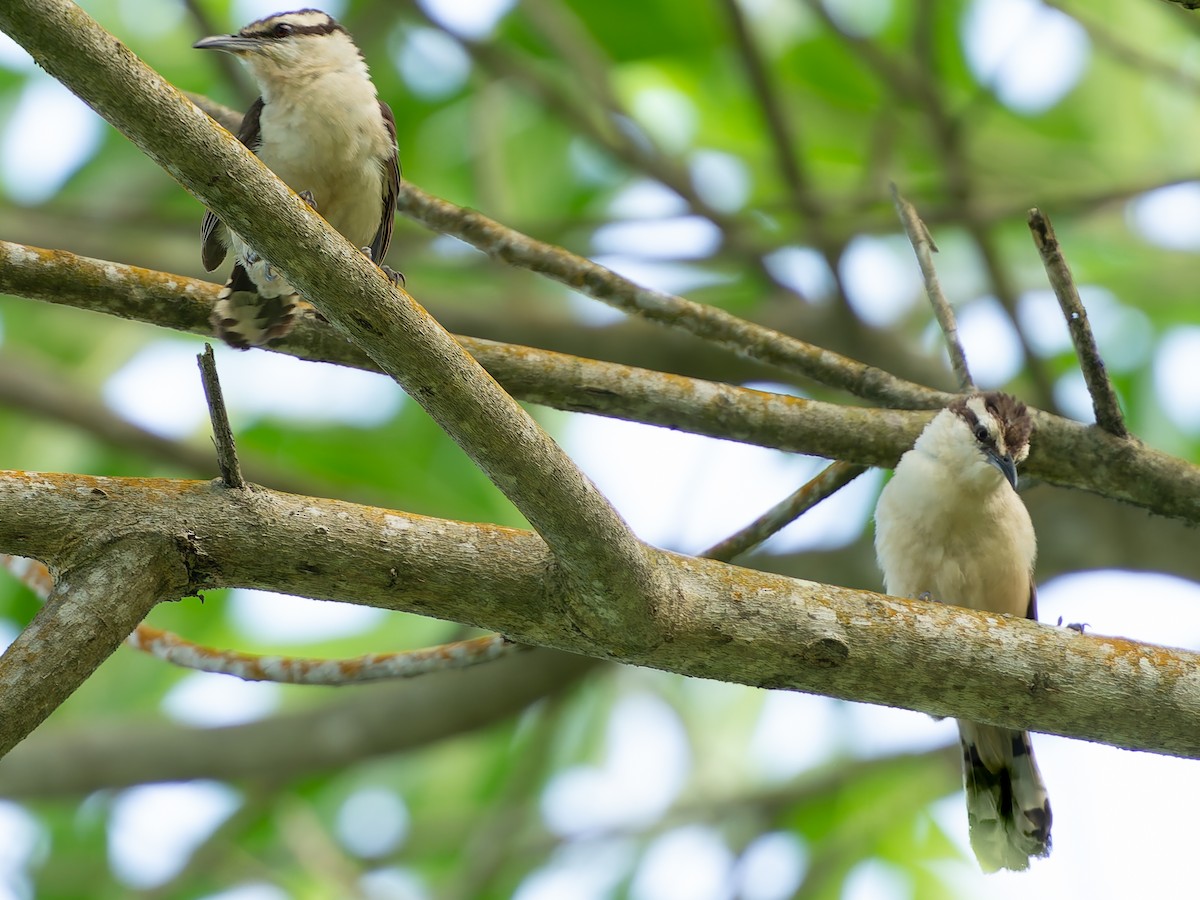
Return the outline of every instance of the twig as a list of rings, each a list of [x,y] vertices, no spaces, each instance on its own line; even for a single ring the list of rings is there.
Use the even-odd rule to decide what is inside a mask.
[[[914,250],[924,281],[927,295],[939,325],[945,337],[950,360],[962,391],[969,392],[976,389],[957,330],[956,320],[952,308],[942,292],[932,256],[938,250],[927,227],[911,204],[899,192],[897,186],[893,183],[891,189],[896,210]]]
[[[187,474],[203,474],[211,471],[212,451],[202,446],[164,438],[138,426],[113,412],[101,400],[97,391],[68,378],[38,357],[6,348],[0,363],[0,404],[39,417],[52,419],[83,431],[94,439],[148,458],[165,462]],[[316,476],[299,477],[274,464],[269,466],[262,460],[256,465],[253,455],[245,464],[248,478],[272,488],[298,494],[329,496],[340,489]],[[115,291],[120,291],[123,278],[115,268],[112,272]],[[64,285],[64,296],[71,291]]]
[[[234,439],[217,374],[212,346],[206,343],[204,352],[196,357],[201,371],[203,386],[213,428],[213,436],[218,463],[225,485],[230,488],[239,489],[247,486],[240,469]]]
[[[699,555],[713,559],[728,562],[759,545],[797,519],[801,515],[866,471],[868,467],[836,461],[788,497],[737,532],[707,549]]]
[[[251,654],[196,644],[168,631],[142,625],[128,637],[127,643],[134,648],[176,665],[201,671],[230,675],[244,680],[313,685],[348,685],[395,678],[407,678],[489,662],[531,648],[508,640],[497,634],[416,650],[382,654],[370,654],[350,659],[301,658],[284,656]]]
[[[1107,432],[1119,437],[1127,437],[1128,433],[1116,394],[1100,354],[1079,294],[1049,219],[1036,207],[1028,212],[1028,223],[1051,284],[1067,323],[1083,375],[1092,400],[1096,423]]]

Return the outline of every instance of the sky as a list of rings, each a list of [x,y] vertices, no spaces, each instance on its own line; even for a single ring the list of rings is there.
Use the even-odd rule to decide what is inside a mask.
[[[948,872],[968,897],[1188,896],[1195,891],[1191,859],[1200,764],[1041,735],[1034,742],[1055,810],[1055,853],[1027,874],[980,877],[968,863]],[[518,900],[584,900],[607,897],[637,849],[628,839],[595,835],[651,823],[681,795],[695,762],[680,715],[657,693],[666,675],[631,669],[618,675],[626,689],[608,721],[602,759],[558,773],[543,795],[540,815],[565,844],[519,888]],[[817,472],[817,461],[627,422],[577,415],[562,436],[563,445],[645,540],[694,553],[750,520]],[[865,757],[940,746],[954,740],[954,724],[914,713],[769,691],[746,749],[747,761],[766,783],[780,782],[839,753]],[[970,66],[1013,111],[1033,114],[1058,104],[1088,70],[1089,38],[1072,20],[1033,0],[976,0],[963,34]],[[663,832],[638,863],[630,893],[637,900],[770,900],[789,896],[807,869],[807,848],[793,834],[766,834],[737,859],[709,826],[689,824]],[[388,380],[357,371],[310,365],[275,354],[246,353],[216,350],[235,424],[266,415],[306,423],[333,421],[370,428],[410,401]],[[1055,579],[1039,587],[1042,621],[1088,621],[1094,632],[1200,649],[1200,586],[1163,576],[1092,572]],[[109,857],[130,887],[152,887],[174,874],[196,844],[239,805],[239,795],[228,786],[205,782],[122,791],[111,812]],[[652,183],[634,180],[611,204],[621,221],[596,232],[593,258],[649,287],[684,293],[711,278],[679,261],[685,250],[703,257],[720,237],[710,223],[689,215],[679,197]],[[48,77],[35,79],[0,142],[0,176],[14,199],[33,204],[49,196],[93,151],[101,129],[94,116]],[[129,419],[169,437],[185,437],[206,426],[207,412],[195,373],[194,344],[165,337],[136,354],[104,387],[106,403]],[[864,320],[884,327],[907,313],[920,281],[907,241],[898,236],[857,238],[847,253],[842,274],[852,305]],[[240,591],[229,613],[247,639],[296,644],[369,630],[385,612]],[[278,687],[199,673],[183,678],[163,702],[166,716],[194,725],[234,724],[271,714],[280,704]],[[771,540],[768,550],[835,549],[860,537],[883,476],[876,472],[860,479]],[[1003,384],[1021,366],[1016,336],[994,299],[983,296],[959,310],[960,329],[971,367],[984,386]],[[1190,184],[1146,194],[1128,204],[1129,221],[1148,241],[1181,250],[1200,250],[1200,185]],[[410,827],[402,796],[367,787],[350,798],[338,817],[337,838],[350,851],[383,852],[402,845]],[[469,69],[460,45],[439,31],[413,28],[396,46],[396,62],[414,92],[433,97],[460,84]],[[1200,395],[1178,389],[1200,379],[1200,328],[1179,328],[1161,340],[1154,371],[1169,418],[1181,428],[1200,429]],[[1153,333],[1144,315],[1104,291],[1084,285],[1082,289],[1100,345],[1114,371],[1143,360]],[[0,802],[0,900],[20,896],[21,869],[39,854],[39,825],[16,804]],[[752,176],[736,158],[704,150],[690,159],[699,190],[719,209],[738,210],[747,200]],[[659,88],[635,100],[634,112],[668,146],[686,146],[694,119],[688,98]],[[513,4],[507,0],[422,0],[422,5],[456,34],[483,38]],[[1069,340],[1052,295],[1045,290],[1022,296],[1018,313],[1040,352],[1054,352]],[[832,282],[820,254],[799,245],[778,251],[767,261],[777,276],[816,296]],[[904,875],[879,862],[854,870],[843,900],[887,900],[912,896]],[[383,867],[363,880],[370,898],[427,898],[430,891],[402,868]],[[893,0],[829,0],[831,10],[845,26],[868,34],[890,15]],[[970,858],[962,796],[939,802],[933,815]],[[1054,389],[1065,410],[1087,422],[1092,414],[1080,377],[1071,373]],[[744,700],[751,689],[693,680],[686,689],[713,705]],[[617,314],[592,300],[568,293],[564,298],[585,322],[609,321]],[[180,7],[161,3],[156,13],[127,24],[144,35],[170,26]],[[785,0],[742,0],[748,14],[793,23]],[[219,895],[224,900],[279,900],[286,895],[268,884],[249,884]],[[276,2],[236,0],[233,20],[239,24],[279,10]],[[24,71],[31,63],[0,39],[0,65]],[[583,178],[595,161],[580,147],[571,152]],[[282,394],[267,387],[286,379],[305,388]],[[36,149],[13,134],[45,134]],[[945,258],[957,248],[940,240]]]

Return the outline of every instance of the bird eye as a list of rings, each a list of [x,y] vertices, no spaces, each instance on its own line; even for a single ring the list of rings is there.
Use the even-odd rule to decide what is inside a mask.
[[[293,33],[294,28],[291,24],[284,22],[276,24],[272,30],[272,34],[276,37],[284,37]]]
[[[987,441],[989,437],[989,433],[985,426],[979,424],[975,429],[974,433],[977,440],[981,442]]]

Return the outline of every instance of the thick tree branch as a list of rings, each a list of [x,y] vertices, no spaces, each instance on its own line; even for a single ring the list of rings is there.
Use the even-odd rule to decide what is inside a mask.
[[[34,619],[0,657],[0,689],[4,713],[0,718],[0,757],[30,733],[107,659],[159,600],[176,599],[187,592],[187,573],[168,533],[139,534],[131,531],[111,541],[98,542],[93,555],[80,559],[71,559],[78,543],[73,537],[55,556],[56,579],[54,588]],[[104,505],[103,489],[95,488],[89,496],[92,503]],[[45,520],[32,515],[23,527],[46,527]],[[71,527],[60,530],[60,538],[71,534]]]
[[[174,546],[191,577],[187,590],[236,585],[394,609],[458,621],[504,634],[517,641],[679,673],[767,687],[781,687],[1179,755],[1200,757],[1200,655],[1043,626],[1030,621],[785,578],[662,551],[647,551],[656,575],[679,586],[675,604],[656,619],[653,646],[580,630],[562,612],[571,600],[551,574],[552,555],[537,535],[498,527],[429,519],[350,504],[263,491],[230,491],[208,483],[13,473],[0,474],[0,550],[50,561],[75,546],[75,532],[162,537]]]
[[[62,0],[17,0],[0,7],[0,26],[29,51],[36,61],[99,112],[283,271],[298,288],[407,390],[516,505],[555,551],[555,570],[576,585],[567,614],[579,627],[635,645],[652,635],[655,607],[672,602],[670,588],[655,583],[643,548],[605,499],[541,429],[405,291],[395,289],[373,264],[332,229],[228,132],[224,131],[72,3]]]

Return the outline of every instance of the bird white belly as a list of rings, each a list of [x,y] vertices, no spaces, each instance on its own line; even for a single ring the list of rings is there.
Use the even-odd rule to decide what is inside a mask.
[[[914,598],[928,592],[934,600],[977,609],[1024,615],[1028,608],[1031,574],[1036,549],[1027,510],[1014,491],[997,491],[987,497],[964,499],[952,483],[924,478],[903,478],[899,472],[883,489],[876,514],[876,546],[888,593]],[[910,462],[921,465],[919,456]]]

